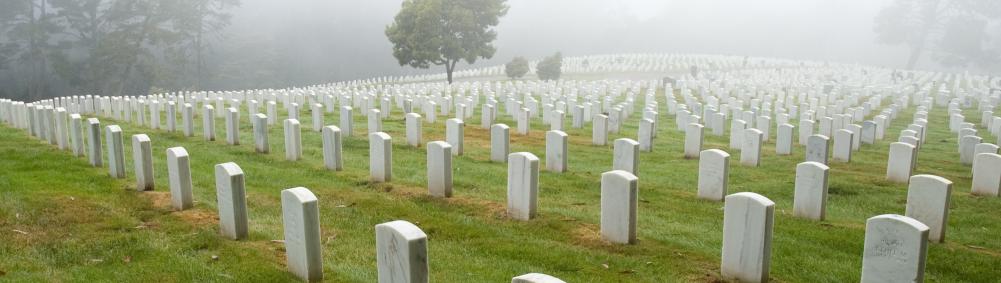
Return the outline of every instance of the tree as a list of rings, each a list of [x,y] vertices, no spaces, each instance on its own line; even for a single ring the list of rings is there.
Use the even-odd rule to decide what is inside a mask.
[[[508,77],[514,79],[520,78],[524,76],[529,71],[529,67],[528,62],[524,57],[519,56],[512,59],[509,63],[505,64],[505,72]]]
[[[877,42],[889,45],[905,45],[911,50],[906,65],[907,69],[913,69],[925,54],[934,54],[933,59],[946,66],[963,66],[974,64],[982,68],[996,68],[999,57],[998,46],[989,46],[1001,38],[996,38],[996,32],[990,32],[987,27],[1001,18],[1001,2],[990,0],[897,0],[882,10],[875,18],[874,30],[877,35]]]
[[[536,72],[540,80],[558,80],[561,75],[562,59],[562,55],[559,51],[555,54],[547,57],[538,63]]]
[[[449,83],[453,82],[452,75],[459,60],[472,65],[478,58],[490,59],[497,50],[492,44],[498,33],[492,28],[499,24],[499,19],[509,11],[505,0],[407,0],[402,3],[401,11],[395,16],[393,23],[386,28],[385,34],[393,45],[393,54],[401,66],[408,65],[415,68],[426,69],[432,65],[444,65]]]

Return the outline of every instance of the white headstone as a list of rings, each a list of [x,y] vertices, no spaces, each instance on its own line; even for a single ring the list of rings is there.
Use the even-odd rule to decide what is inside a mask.
[[[620,170],[614,170],[601,174],[601,234],[604,239],[614,243],[625,244],[632,244],[637,242],[637,214],[638,192],[638,177],[628,172]]]
[[[391,181],[392,173],[392,140],[390,136],[383,132],[369,133],[370,176],[373,182],[387,182]]]
[[[322,136],[324,163],[326,168],[330,170],[339,171],[343,169],[342,154],[342,142],[341,131],[338,127],[330,125],[332,126],[325,126],[321,131]]]
[[[923,223],[930,228],[929,235],[929,240],[933,242],[943,242],[948,221],[949,204],[952,186],[952,182],[939,176],[929,175],[915,175],[910,178],[910,182],[907,195],[907,200],[905,216],[910,217]]]
[[[88,153],[89,163],[94,167],[99,167],[103,166],[103,159],[101,145],[101,134],[100,123],[97,118],[87,118],[88,134]]]
[[[299,121],[294,119],[288,119],[284,121],[284,140],[286,160],[292,161],[296,161],[300,159],[302,155],[301,142],[301,130]]]
[[[826,165],[828,161],[829,151],[829,139],[827,136],[819,135],[812,135],[807,139],[806,160],[804,161],[811,161],[821,163]]]
[[[406,221],[399,220],[375,225],[376,235],[378,283],[395,283],[399,282],[418,283],[429,283],[429,269],[427,249],[427,235],[415,225]]]
[[[923,282],[924,271],[928,245],[929,227],[914,219],[904,216],[887,214],[869,218],[866,222],[866,226],[861,277],[861,282],[866,283],[899,282]]]
[[[227,112],[225,116],[226,125],[226,129],[227,137],[226,135],[227,144],[232,145],[240,145],[239,136],[239,113],[236,109],[231,107],[232,108],[227,108]]]
[[[774,208],[774,202],[765,197],[755,193],[747,192],[742,192],[729,195],[725,198],[723,232],[721,274],[724,280],[734,280],[742,282],[767,282],[770,265],[771,244]]]
[[[751,128],[744,131],[743,143],[741,151],[741,159],[740,161],[742,165],[756,167],[760,164],[761,151],[762,137],[763,135],[761,131],[757,129]]]
[[[241,168],[235,163],[229,162],[215,165],[215,172],[216,190],[220,229],[223,236],[233,240],[246,239],[248,236],[248,220],[246,202],[246,196],[244,184],[244,174]]]
[[[798,217],[806,218],[814,220],[824,220],[826,215],[826,206],[827,202],[829,167],[818,162],[807,161],[797,165],[796,170],[794,199],[793,214]]]
[[[612,170],[622,170],[638,176],[639,149],[639,145],[637,142],[627,138],[622,138],[614,140],[613,153],[613,159]]]
[[[704,140],[704,126],[700,124],[695,123],[691,123],[687,125],[685,133],[684,152],[684,157],[687,159],[698,158],[701,152]]]
[[[143,134],[132,135],[132,146],[136,179],[136,191],[150,191],[154,189],[153,161],[152,157],[151,140],[147,135]]]
[[[215,141],[215,111],[213,105],[205,105],[203,109],[203,136],[206,141]]]
[[[538,273],[529,273],[512,278],[511,283],[566,283],[565,281],[549,275]]]
[[[446,142],[452,145],[452,154],[458,156],[463,155],[464,133],[464,122],[460,119],[454,118],[446,120]]]
[[[422,142],[422,124],[421,120],[422,116],[416,113],[409,113],[405,115],[406,138],[408,145],[415,147],[419,147]]]
[[[698,198],[716,201],[721,201],[725,196],[727,191],[729,160],[729,154],[719,149],[709,149],[701,152],[700,155],[698,177]]]
[[[268,118],[265,114],[258,113],[252,116],[253,128],[255,143],[255,151],[259,153],[269,153],[270,151],[269,139],[268,130]]]
[[[507,193],[507,212],[513,218],[519,220],[530,220],[536,215],[537,211],[538,186],[539,168],[539,159],[533,154],[526,152],[517,152],[509,155],[508,160]]]
[[[843,162],[851,162],[852,148],[853,132],[845,129],[840,129],[835,131],[834,136],[834,148],[833,157],[834,161]]]
[[[592,145],[606,145],[608,137],[608,117],[602,114],[594,115],[592,123]]]
[[[284,229],[284,242],[287,255],[287,265],[290,271],[302,280],[309,282],[319,281],[323,279],[322,266],[322,252],[318,202],[316,197],[308,188],[299,187],[283,190],[281,194]]]
[[[887,167],[886,180],[897,183],[907,183],[909,180],[913,171],[914,160],[916,157],[916,147],[907,143],[895,142],[890,144],[887,163]]]
[[[441,141],[432,141],[427,144],[427,174],[429,195],[436,197],[452,197],[452,154],[451,152],[453,148],[449,143]]]
[[[351,137],[353,134],[353,108],[350,106],[342,106],[340,113],[340,128],[344,137]]]
[[[189,157],[187,151],[182,147],[173,147],[166,150],[167,157],[168,177],[172,206],[176,210],[185,210],[193,207],[193,202],[192,183],[190,169]]]
[[[79,157],[84,156],[85,152],[84,146],[83,123],[82,117],[78,114],[70,114],[70,142],[73,153],[73,155]]]
[[[998,196],[1001,189],[1001,156],[996,153],[980,153],[974,158],[972,183],[972,194],[976,195],[991,196]]]
[[[111,177],[122,179],[126,177],[125,168],[123,143],[122,130],[118,125],[111,125],[106,127],[106,139],[108,155],[108,163],[109,173]]]
[[[495,124],[491,126],[491,161],[503,163],[507,161],[509,150],[509,139],[510,135],[508,126],[504,124]]]

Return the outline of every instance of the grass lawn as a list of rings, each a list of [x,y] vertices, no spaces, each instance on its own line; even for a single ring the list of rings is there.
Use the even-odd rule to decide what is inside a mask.
[[[319,197],[325,279],[334,282],[376,282],[374,225],[400,219],[414,223],[429,235],[430,274],[432,282],[504,282],[517,275],[532,272],[546,273],[571,282],[673,282],[718,280],[722,233],[722,203],[696,199],[698,159],[683,159],[683,133],[675,129],[674,117],[662,109],[653,152],[639,154],[639,244],[626,246],[604,243],[599,234],[600,174],[611,169],[611,146],[590,146],[591,126],[572,130],[568,114],[565,128],[570,136],[568,173],[540,172],[539,218],[525,222],[506,218],[506,164],[489,162],[489,131],[480,127],[479,110],[465,123],[465,155],[453,158],[454,198],[437,200],[426,195],[426,150],[407,146],[402,112],[396,108],[382,129],[393,137],[393,180],[388,183],[369,183],[365,113],[356,110],[354,136],[344,138],[344,172],[324,170],[320,134],[312,131],[307,106],[301,120],[304,159],[294,162],[285,161],[281,122],[270,128],[271,154],[254,154],[252,129],[246,109],[241,109],[241,146],[226,146],[223,119],[216,119],[217,141],[202,140],[200,111],[195,111],[195,138],[102,117],[102,127],[118,123],[124,130],[127,179],[117,180],[108,177],[107,168],[90,168],[85,157],[77,158],[7,125],[0,126],[0,274],[0,281],[116,281],[139,282],[234,281],[294,281],[286,271],[282,237],[280,190],[302,185]],[[866,218],[881,214],[904,214],[907,186],[884,181],[888,145],[911,120],[913,107],[900,113],[881,142],[854,153],[852,163],[831,163],[827,221],[817,222],[791,217],[795,166],[804,159],[804,147],[797,145],[790,156],[774,155],[775,125],[763,152],[762,167],[740,167],[738,151],[728,149],[728,137],[712,136],[707,128],[704,148],[719,148],[731,153],[729,192],[753,191],[776,202],[770,278],[778,282],[850,282],[859,280]],[[929,245],[926,277],[929,282],[992,282],[1001,277],[1001,244],[1001,199],[970,195],[970,167],[959,164],[956,133],[949,133],[945,106],[930,111],[928,142],[920,149],[917,174],[936,174],[954,182],[946,243]],[[230,241],[218,236],[213,165],[233,161],[245,171],[251,236],[246,241]],[[190,154],[196,208],[180,212],[170,211],[165,149],[182,145]],[[152,137],[156,190],[143,193],[135,192],[130,135],[145,133]],[[511,152],[530,151],[544,160],[544,125],[536,119],[529,136],[516,135],[512,118],[501,115],[498,122],[511,126]],[[444,116],[423,127],[424,141],[444,140]],[[636,139],[639,111],[609,140],[624,137]],[[325,124],[339,125],[337,112],[325,114]],[[968,121],[980,121],[980,113],[965,112]],[[994,140],[979,128],[986,141]]]

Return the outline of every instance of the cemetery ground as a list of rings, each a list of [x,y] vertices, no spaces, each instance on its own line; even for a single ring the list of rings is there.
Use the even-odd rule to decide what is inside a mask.
[[[638,244],[617,246],[600,239],[600,174],[612,170],[611,140],[623,137],[635,139],[640,115],[632,115],[619,134],[609,133],[609,146],[592,146],[590,123],[579,129],[563,126],[570,138],[567,173],[539,172],[539,217],[529,221],[516,221],[505,215],[507,164],[490,162],[490,130],[480,128],[479,109],[465,123],[465,154],[453,158],[454,197],[446,199],[430,198],[426,188],[426,142],[444,139],[444,117],[439,116],[434,124],[423,123],[423,141],[420,149],[407,146],[402,112],[394,111],[381,127],[393,138],[393,180],[387,183],[369,182],[366,113],[355,110],[353,136],[343,138],[344,171],[324,169],[320,134],[311,130],[311,115],[301,113],[303,159],[286,162],[281,119],[269,128],[270,154],[255,154],[250,116],[241,112],[240,146],[225,145],[223,118],[216,118],[217,140],[213,141],[101,117],[102,126],[118,124],[123,130],[127,179],[108,178],[107,168],[89,166],[85,157],[77,158],[5,124],[0,131],[0,281],[130,281],[153,282],[204,281],[296,281],[285,267],[280,190],[299,186],[309,188],[319,198],[324,277],[329,282],[373,282],[377,279],[374,225],[402,218],[415,224],[427,233],[431,282],[507,282],[512,276],[533,272],[546,273],[570,282],[634,282],[719,281],[724,203],[696,199],[699,160],[683,158],[684,133],[676,129],[673,115],[660,114],[652,152],[640,152],[639,173]],[[737,150],[728,148],[728,138],[706,132],[703,149],[717,148],[731,153],[728,193],[752,191],[776,202],[770,278],[778,282],[850,282],[859,280],[866,218],[887,213],[904,214],[908,186],[885,181],[887,150],[914,114],[913,106],[901,112],[886,131],[886,138],[853,154],[851,163],[831,162],[827,219],[819,222],[791,216],[796,165],[804,160],[804,147],[796,144],[792,155],[775,155],[774,137],[763,147],[761,167],[741,167]],[[929,243],[925,280],[941,282],[994,282],[1001,276],[1000,199],[970,195],[970,167],[959,163],[956,134],[949,132],[946,107],[937,107],[930,112],[928,138],[918,156],[916,174],[932,174],[954,181],[945,243]],[[213,165],[235,161],[245,171],[250,234],[248,240],[232,241],[219,236]],[[195,209],[178,212],[171,211],[167,182],[166,148],[182,146],[190,153]],[[156,189],[152,192],[136,192],[129,136],[148,133],[152,141]],[[550,127],[533,118],[529,136],[517,135],[512,118],[499,114],[496,122],[511,126],[511,152],[529,151],[545,160],[545,132]],[[339,125],[337,112],[324,114],[324,125]],[[967,120],[980,121],[980,114],[967,109]],[[195,133],[202,133],[200,118],[195,118]]]

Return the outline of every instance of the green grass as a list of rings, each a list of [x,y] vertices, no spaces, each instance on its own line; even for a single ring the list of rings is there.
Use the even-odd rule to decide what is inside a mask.
[[[639,244],[626,246],[609,244],[599,239],[600,174],[611,169],[611,146],[590,146],[591,126],[580,129],[566,129],[570,136],[569,173],[540,173],[539,218],[525,222],[505,217],[506,164],[489,162],[489,131],[479,128],[479,109],[466,123],[465,155],[454,159],[454,198],[437,199],[426,196],[425,149],[406,146],[402,114],[397,108],[382,126],[394,139],[393,181],[388,183],[368,182],[368,146],[363,112],[355,116],[355,136],[344,138],[344,172],[324,170],[319,133],[312,132],[309,111],[300,114],[304,160],[285,162],[281,122],[270,129],[271,154],[254,154],[251,127],[245,108],[241,110],[241,146],[226,146],[223,119],[217,119],[217,141],[207,142],[201,138],[201,116],[196,117],[195,138],[101,117],[102,125],[120,124],[124,131],[128,179],[112,180],[104,168],[89,168],[85,158],[76,158],[9,126],[0,126],[0,258],[1,281],[282,281],[295,279],[285,271],[282,244],[271,241],[282,238],[280,190],[291,187],[306,186],[319,197],[325,278],[334,282],[374,282],[376,278],[374,232],[375,224],[400,219],[413,222],[429,235],[430,278],[435,282],[503,282],[530,271],[550,274],[571,282],[669,282],[718,280],[722,231],[722,203],[698,200],[696,194],[698,160],[683,158],[683,133],[675,129],[673,117],[662,110],[658,123],[659,134],[653,152],[640,154]],[[754,191],[776,202],[771,279],[782,282],[847,282],[859,280],[865,220],[874,215],[904,212],[907,185],[884,182],[887,146],[911,120],[913,108],[902,112],[887,131],[885,140],[854,153],[852,164],[831,163],[827,220],[819,223],[791,216],[795,165],[804,159],[801,145],[789,156],[774,155],[774,135],[763,151],[762,167],[740,167],[739,153],[728,148],[728,139],[707,134],[704,148],[719,148],[731,153],[729,192]],[[949,132],[944,106],[931,111],[929,140],[920,151],[917,174],[936,174],[955,182],[945,244],[930,244],[926,276],[929,282],[991,282],[1001,275],[995,267],[1001,260],[1001,199],[970,196],[970,167],[959,164],[955,134]],[[228,241],[217,235],[213,165],[233,160],[246,172],[251,234],[247,241]],[[183,145],[190,154],[196,205],[192,211],[170,212],[167,191],[165,149]],[[130,135],[142,133],[152,137],[156,192],[134,193]],[[544,128],[536,119],[528,136],[518,136],[512,128],[511,152],[530,151],[544,160]],[[640,115],[637,111],[612,138],[635,138]],[[444,117],[434,125],[424,124],[424,142],[444,139]],[[324,115],[326,124],[338,124],[337,113]],[[515,121],[505,116],[498,120],[515,128]],[[980,114],[968,111],[969,121],[979,121]]]

